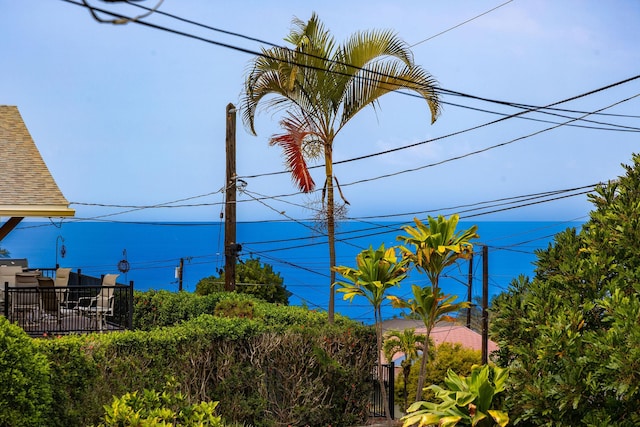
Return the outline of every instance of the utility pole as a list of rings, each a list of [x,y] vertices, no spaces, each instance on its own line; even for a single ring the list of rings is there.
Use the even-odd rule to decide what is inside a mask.
[[[483,244],[482,251],[483,261],[482,306],[482,364],[488,364],[488,247]]]
[[[471,322],[472,300],[472,293],[473,271],[473,251],[469,259],[468,280],[468,287],[467,300],[469,304],[467,311],[467,315],[466,324],[467,328],[471,329]]]
[[[182,257],[180,260],[179,266],[177,270],[177,276],[179,287],[179,291],[182,291],[183,289],[183,272],[184,260]]]
[[[226,107],[226,170],[225,193],[225,282],[225,291],[231,291],[235,290],[235,275],[238,246],[236,242],[236,109],[234,105],[230,103]]]

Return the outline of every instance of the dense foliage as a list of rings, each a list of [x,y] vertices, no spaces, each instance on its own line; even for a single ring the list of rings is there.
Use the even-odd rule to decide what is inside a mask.
[[[128,426],[151,427],[161,426],[188,427],[198,426],[224,427],[221,417],[214,413],[219,402],[201,402],[193,404],[187,401],[186,396],[179,391],[175,390],[175,384],[168,383],[167,389],[161,393],[154,390],[133,391],[120,397],[114,397],[110,406],[105,405],[105,413],[103,421],[97,427],[113,427]]]
[[[502,410],[502,393],[505,389],[509,373],[508,369],[485,364],[486,365],[474,365],[469,376],[462,376],[457,374],[452,370],[448,370],[444,380],[445,386],[433,385],[428,387],[435,395],[436,402],[419,401],[409,407],[408,413],[403,419],[403,427],[417,426],[418,427],[440,426],[453,427],[457,425],[479,427],[506,427],[509,422],[509,415]]]
[[[631,426],[640,424],[640,244],[640,157],[634,156],[632,166],[624,166],[627,174],[616,181],[600,186],[589,197],[595,208],[581,230],[569,229],[557,235],[547,249],[538,251],[534,280],[523,277],[513,281],[509,289],[493,302],[492,332],[500,347],[497,362],[512,369],[512,379],[508,402],[510,416],[522,426],[548,425],[553,426]]]
[[[481,363],[481,351],[463,348],[460,344],[442,343],[433,349],[430,356],[430,363],[427,364],[425,376],[425,384],[444,386],[444,380],[449,369],[453,370],[460,375],[465,376],[471,374],[471,366]],[[418,369],[412,369],[409,374],[407,388],[409,404],[415,401],[418,378]],[[396,381],[396,402],[405,401],[402,395],[404,388],[404,380],[402,376],[399,376]],[[433,392],[426,389],[421,399],[428,401],[433,400],[434,396]]]
[[[40,426],[45,424],[46,416],[51,400],[51,387],[49,379],[50,373],[46,358],[37,352],[32,339],[18,326],[8,322],[4,316],[0,316],[0,426],[20,427],[25,426]]]
[[[288,304],[288,300],[291,294],[283,283],[283,279],[279,273],[275,273],[272,266],[266,263],[262,264],[259,258],[251,258],[241,263],[236,266],[235,280],[236,284],[235,292],[249,294],[272,303]],[[207,295],[211,293],[224,291],[225,275],[223,270],[219,276],[211,276],[201,279],[196,285],[196,294],[201,295]]]
[[[55,403],[48,408],[48,426],[86,426],[104,421],[104,405],[114,404],[113,396],[121,396],[116,406],[124,410],[133,404],[123,397],[137,390],[161,390],[169,377],[176,379],[185,407],[203,402],[220,401],[217,410],[225,422],[267,427],[275,424],[351,426],[364,422],[368,415],[370,376],[376,355],[373,329],[341,317],[333,325],[327,325],[327,315],[302,308],[269,304],[246,295],[225,293],[202,296],[184,293],[151,292],[136,294],[137,303],[146,306],[138,319],[157,322],[143,330],[34,340],[35,346],[49,360]],[[241,306],[248,302],[253,306],[253,318],[231,316],[230,308],[235,300]],[[218,316],[207,314],[196,315],[195,306],[214,313],[222,301],[227,308]],[[165,307],[180,311],[182,315],[173,315]]]

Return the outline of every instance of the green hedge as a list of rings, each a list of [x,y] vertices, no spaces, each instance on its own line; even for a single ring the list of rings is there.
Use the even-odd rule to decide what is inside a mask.
[[[297,306],[289,306],[268,303],[260,299],[247,294],[238,293],[220,292],[202,295],[186,292],[172,292],[162,290],[158,291],[134,292],[134,304],[133,329],[144,330],[150,330],[154,328],[174,325],[195,318],[202,314],[215,314],[217,307],[233,302],[239,305],[245,305],[249,304],[253,306],[252,316],[261,319],[266,325],[287,327],[293,325],[319,326],[327,323],[327,316],[325,312],[310,310],[306,308]],[[349,325],[354,321],[336,314],[334,322],[338,325]]]
[[[51,384],[49,380],[50,370],[45,357],[37,351],[33,341],[21,328],[8,322],[4,316],[0,316],[0,426],[9,426],[13,427],[46,425],[47,412],[52,403]]]
[[[318,425],[349,426],[365,420],[368,414],[369,375],[375,359],[375,341],[372,329],[344,319],[331,326],[327,325],[326,314],[312,312],[296,307],[282,307],[256,304],[256,319],[216,317],[206,314],[184,320],[196,314],[195,305],[211,311],[224,296],[216,295],[194,298],[185,293],[173,294],[161,300],[158,293],[137,294],[137,303],[157,308],[141,314],[139,319],[152,317],[156,321],[177,322],[176,326],[156,327],[148,331],[134,331],[36,340],[37,347],[50,361],[55,406],[50,409],[51,426],[82,426],[99,423],[104,406],[112,402],[114,396],[121,396],[134,390],[160,390],[169,378],[174,378],[189,402],[220,401],[218,411],[226,421],[258,426],[283,425]],[[170,314],[169,306],[184,308],[179,314]]]

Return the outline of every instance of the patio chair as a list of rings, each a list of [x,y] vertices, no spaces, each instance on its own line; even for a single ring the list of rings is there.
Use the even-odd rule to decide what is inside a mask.
[[[10,288],[15,287],[16,273],[20,273],[24,270],[21,266],[5,265],[0,265],[0,312],[4,313],[5,295],[4,289],[7,282]]]
[[[14,291],[11,295],[11,311],[14,319],[19,319],[19,313],[23,314],[23,324],[32,324],[37,323],[40,319],[42,304],[38,287],[37,275],[26,273],[17,273],[15,277],[15,282]],[[26,276],[21,276],[23,274]]]
[[[54,281],[54,286],[56,290],[56,294],[60,305],[62,309],[62,313],[65,314],[72,313],[68,310],[73,310],[77,307],[78,301],[70,301],[69,298],[68,285],[71,268],[57,268]]]
[[[116,285],[116,280],[119,274],[108,274],[103,276],[101,290],[95,297],[84,297],[79,299],[78,309],[86,315],[95,319],[97,329],[102,330],[106,324],[106,317],[113,316],[115,289],[112,287]]]
[[[38,288],[40,295],[42,314],[42,320],[47,321],[54,317],[56,320],[59,325],[62,315],[59,297],[54,285],[54,280],[48,277],[38,277]]]

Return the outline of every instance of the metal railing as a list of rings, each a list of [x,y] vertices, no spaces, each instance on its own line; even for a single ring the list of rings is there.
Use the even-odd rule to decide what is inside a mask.
[[[373,386],[370,402],[370,416],[375,418],[386,417],[384,401],[383,401],[381,389],[381,382],[378,377],[378,365],[376,364],[371,373],[371,379]],[[395,383],[395,365],[392,361],[391,363],[382,365],[382,370],[383,374],[382,383],[386,390],[389,406],[390,416],[391,420],[395,418],[395,406],[394,397],[395,391],[394,387]]]
[[[78,273],[71,273],[68,286],[54,286],[51,276],[43,272],[35,282],[18,283],[14,286],[9,286],[9,283],[0,284],[0,289],[3,294],[0,299],[0,311],[10,322],[15,322],[33,337],[53,336],[74,333],[103,332],[128,329],[132,327],[133,309],[133,281],[129,285],[101,286],[101,279],[82,275]]]

